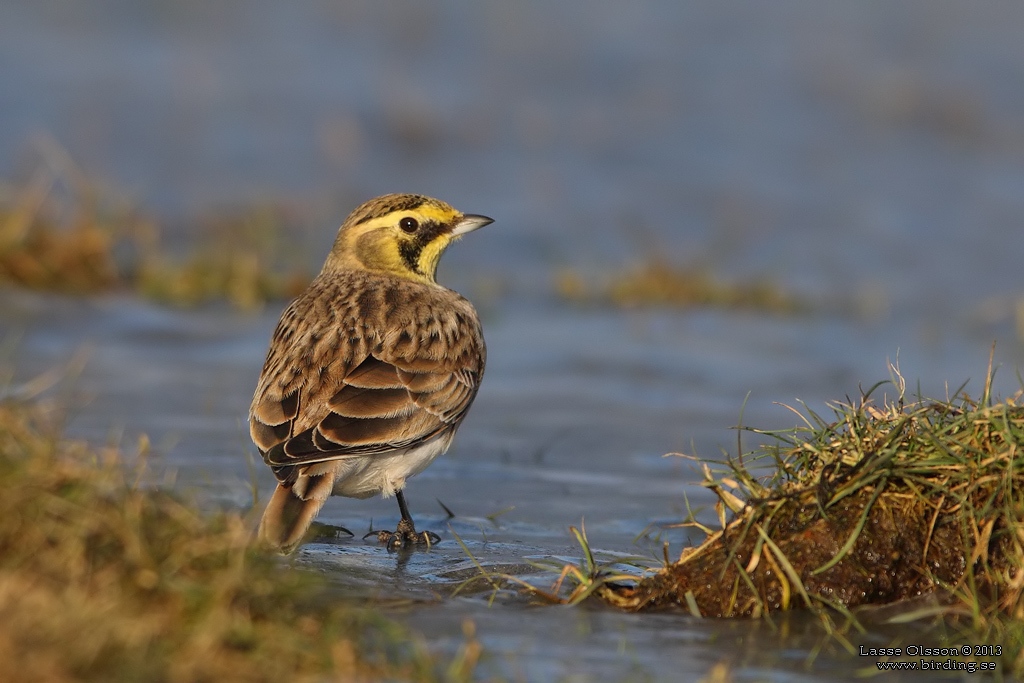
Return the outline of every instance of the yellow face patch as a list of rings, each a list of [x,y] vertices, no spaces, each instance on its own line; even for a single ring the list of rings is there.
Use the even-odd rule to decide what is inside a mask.
[[[424,197],[422,203],[412,206],[419,197],[414,195],[396,195],[403,200],[389,210],[385,207],[365,205],[356,211],[342,227],[324,269],[360,268],[378,271],[430,283],[435,282],[436,268],[442,254],[453,239],[452,230],[462,215],[447,204]]]

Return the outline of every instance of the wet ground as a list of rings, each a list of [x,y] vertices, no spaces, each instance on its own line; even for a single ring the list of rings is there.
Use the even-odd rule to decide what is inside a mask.
[[[530,680],[695,680],[719,660],[733,664],[735,680],[847,680],[874,661],[846,654],[797,617],[776,630],[760,623],[702,621],[680,614],[626,615],[595,607],[541,609],[485,590],[438,600],[474,570],[454,533],[483,564],[529,577],[525,559],[579,557],[568,527],[584,523],[593,546],[611,553],[660,554],[660,537],[677,553],[686,534],[658,529],[708,501],[687,461],[662,455],[678,450],[710,458],[735,449],[737,422],[748,394],[743,422],[767,428],[794,426],[793,415],[773,402],[804,401],[817,411],[886,377],[889,358],[926,394],[943,396],[966,380],[980,394],[991,343],[997,339],[997,392],[1013,393],[1024,358],[1024,232],[1024,53],[1018,47],[1024,12],[1015,2],[955,6],[922,1],[828,6],[788,1],[756,7],[704,4],[628,5],[474,3],[291,3],[145,3],[109,0],[95,3],[5,3],[0,15],[0,177],[13,177],[32,165],[34,135],[52,136],[92,175],[165,218],[172,240],[196,238],[192,216],[227,205],[270,202],[286,206],[307,229],[296,238],[318,262],[346,212],[363,199],[388,191],[421,191],[498,220],[446,254],[440,279],[475,300],[484,318],[490,360],[481,393],[451,452],[409,483],[408,498],[418,524],[443,536],[440,547],[404,559],[356,539],[307,545],[298,561],[327,570],[346,589],[373,594],[394,616],[419,628],[433,647],[454,651],[470,618],[489,656],[482,670]],[[0,339],[16,385],[82,351],[89,356],[80,376],[59,388],[70,401],[69,433],[130,446],[145,432],[164,466],[211,504],[250,505],[252,497],[245,415],[279,306],[254,316],[216,307],[181,312],[125,297],[74,298],[0,291]],[[766,278],[841,313],[777,316],[758,312],[634,310],[568,304],[553,295],[553,275],[566,266],[592,278],[654,255],[704,267],[721,278]],[[320,520],[360,532],[397,523],[394,501],[331,500]],[[272,477],[255,462],[259,491],[266,497]],[[894,633],[874,628],[863,642],[881,644]]]

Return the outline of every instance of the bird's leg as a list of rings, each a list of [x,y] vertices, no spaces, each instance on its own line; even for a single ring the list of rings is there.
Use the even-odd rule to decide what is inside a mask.
[[[403,549],[415,545],[426,545],[428,548],[441,540],[437,534],[429,531],[417,532],[402,491],[398,489],[396,496],[401,515],[401,519],[395,532],[385,531],[376,532],[379,542],[386,544],[388,550]]]

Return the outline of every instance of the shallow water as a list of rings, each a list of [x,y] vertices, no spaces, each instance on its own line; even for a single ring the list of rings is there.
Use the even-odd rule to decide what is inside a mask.
[[[345,527],[357,535],[317,540],[301,549],[297,562],[326,572],[347,591],[382,600],[382,609],[421,630],[435,647],[454,652],[462,638],[463,620],[471,618],[489,655],[481,672],[517,673],[527,680],[649,680],[703,675],[719,659],[735,665],[736,680],[845,680],[853,667],[870,666],[831,644],[812,659],[824,636],[799,616],[786,620],[786,639],[764,625],[693,619],[683,614],[628,615],[601,608],[535,608],[503,591],[492,605],[492,590],[478,584],[453,599],[440,599],[478,571],[458,540],[490,571],[517,575],[545,588],[554,579],[529,563],[580,561],[580,552],[567,527],[583,525],[595,550],[656,559],[665,540],[675,555],[687,540],[685,532],[660,528],[685,517],[685,499],[696,508],[711,502],[689,461],[662,455],[675,450],[717,458],[720,447],[735,452],[734,425],[747,392],[745,423],[765,427],[794,426],[791,412],[770,402],[803,399],[814,408],[885,376],[881,369],[891,349],[879,333],[846,320],[791,319],[709,312],[621,312],[509,303],[486,324],[492,360],[481,393],[451,452],[410,482],[407,492],[418,526],[439,532],[443,542],[431,551],[401,556],[358,538],[371,528],[393,527],[399,519],[394,501],[331,499],[319,521]],[[253,454],[242,422],[277,311],[253,317],[218,309],[178,312],[121,297],[82,299],[6,291],[0,307],[4,336],[19,330],[16,376],[26,379],[84,349],[89,356],[83,371],[59,390],[70,408],[69,433],[101,442],[119,439],[129,450],[142,432],[156,444],[155,470],[174,469],[177,483],[212,503],[246,507],[252,501],[249,461]],[[909,377],[984,377],[985,347],[963,341],[959,346],[902,356],[901,365]],[[273,487],[271,475],[261,464],[254,469],[264,498]],[[1010,391],[1017,379],[998,375],[996,390]],[[1001,350],[999,360],[1020,365],[1022,360]],[[449,521],[438,499],[456,514]],[[924,391],[944,392],[935,382]]]
[[[826,6],[790,0],[757,7],[704,3],[623,5],[586,3],[361,3],[295,2],[151,3],[106,0],[88,3],[4,3],[0,9],[0,171],[5,178],[31,165],[33,134],[51,134],[85,169],[160,214],[180,242],[196,236],[190,217],[237,202],[283,203],[306,228],[294,237],[320,259],[345,213],[360,200],[389,190],[425,192],[498,220],[446,254],[440,279],[473,299],[483,315],[490,360],[481,393],[451,452],[409,483],[408,497],[418,524],[443,536],[439,547],[404,559],[355,538],[310,544],[298,561],[327,571],[346,589],[375,596],[390,614],[421,629],[431,646],[454,652],[469,617],[489,654],[482,670],[530,680],[695,680],[720,660],[733,664],[735,680],[846,680],[868,663],[829,644],[813,659],[822,635],[797,615],[776,632],[763,623],[699,620],[680,614],[627,615],[596,607],[537,609],[503,593],[491,606],[489,590],[438,601],[474,570],[454,535],[485,565],[540,581],[524,559],[579,557],[568,526],[584,524],[592,545],[610,553],[659,554],[662,539],[677,553],[687,536],[661,527],[710,502],[688,461],[663,454],[678,451],[714,458],[736,449],[735,423],[790,428],[797,419],[779,403],[803,401],[816,410],[887,377],[886,360],[897,360],[911,387],[940,398],[970,378],[972,394],[980,393],[992,341],[996,339],[997,392],[1013,393],[1024,356],[1024,237],[1024,53],[1019,48],[1024,6],[1014,2],[962,5],[899,1]],[[248,506],[252,498],[245,414],[280,305],[251,316],[216,307],[185,313],[124,297],[72,298],[3,290],[0,294],[0,337],[14,386],[82,351],[88,358],[80,375],[54,389],[68,402],[70,434],[132,446],[142,432],[152,439],[161,466],[212,504]],[[845,303],[850,313],[793,316],[717,311],[620,310],[568,305],[552,295],[552,274],[568,265],[591,277],[653,255],[702,266],[724,278],[766,277],[815,301]],[[331,500],[320,520],[361,533],[398,522],[393,500]],[[267,496],[272,476],[256,462],[260,494]]]

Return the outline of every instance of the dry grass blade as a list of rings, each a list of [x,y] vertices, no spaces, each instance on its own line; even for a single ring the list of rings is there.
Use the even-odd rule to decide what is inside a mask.
[[[784,553],[759,525],[757,531],[771,551],[769,557],[773,557],[773,561],[777,566],[781,566],[782,572],[796,588],[806,606],[811,608],[811,601],[804,587],[800,576]]]
[[[495,580],[495,575],[484,568],[483,566],[470,551],[461,538],[449,523],[449,530],[464,552],[470,559],[479,572],[479,577],[472,577],[463,582],[452,591],[452,596],[456,595],[468,586],[474,583],[477,578],[482,578],[490,584],[493,590],[492,597],[500,591],[501,587],[499,583]]]

